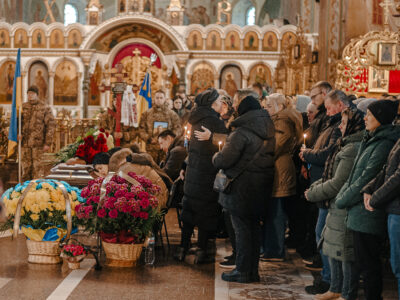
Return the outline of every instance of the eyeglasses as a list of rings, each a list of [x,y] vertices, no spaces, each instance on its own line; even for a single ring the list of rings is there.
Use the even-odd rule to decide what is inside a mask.
[[[310,97],[312,99],[313,99],[317,96],[323,93],[321,90],[320,92]]]

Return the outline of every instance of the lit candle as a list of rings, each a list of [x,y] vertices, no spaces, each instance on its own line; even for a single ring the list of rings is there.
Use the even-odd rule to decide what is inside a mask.
[[[306,142],[307,134],[305,133],[303,135],[304,139],[304,143],[303,144],[305,148],[306,146]]]
[[[221,151],[222,141],[219,141],[218,143],[219,147],[219,151]]]

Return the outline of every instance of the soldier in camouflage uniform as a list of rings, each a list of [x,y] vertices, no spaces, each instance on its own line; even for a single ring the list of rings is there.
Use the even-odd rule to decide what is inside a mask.
[[[28,180],[45,176],[42,161],[43,157],[43,153],[49,151],[53,142],[55,127],[55,123],[51,108],[38,98],[38,88],[35,86],[31,86],[28,90],[28,102],[22,104],[22,157],[21,161],[22,165],[22,180]]]
[[[161,89],[154,94],[153,107],[142,114],[140,119],[139,130],[139,135],[146,145],[146,150],[158,164],[162,159],[165,153],[159,148],[158,141],[158,136],[163,130],[168,129],[172,130],[176,136],[180,136],[182,133],[181,121],[179,117],[175,112],[168,108],[165,104],[166,99],[165,94]]]

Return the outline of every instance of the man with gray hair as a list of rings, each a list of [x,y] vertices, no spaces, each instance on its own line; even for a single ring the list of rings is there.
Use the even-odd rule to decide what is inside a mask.
[[[326,96],[322,101],[323,101],[326,113],[328,119],[326,124],[320,132],[312,149],[302,148],[300,154],[300,158],[306,163],[310,165],[310,170],[311,184],[321,178],[324,170],[325,162],[341,134],[339,127],[341,120],[341,114],[346,108],[354,106],[345,93],[339,90],[331,90]],[[317,294],[324,293],[329,289],[330,283],[330,271],[328,258],[322,254],[322,281],[317,281],[311,286],[306,287],[306,291],[311,294]],[[326,217],[328,213],[328,208],[321,202],[317,202],[319,213],[315,231],[317,245],[321,238],[322,231],[325,225]],[[318,265],[315,261],[311,264],[306,265],[306,269],[313,271],[320,269]],[[314,103],[316,98],[314,97],[313,103],[318,105],[318,103]]]

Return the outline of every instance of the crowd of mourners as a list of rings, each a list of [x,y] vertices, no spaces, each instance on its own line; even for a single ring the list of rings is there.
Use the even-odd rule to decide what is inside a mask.
[[[125,146],[95,155],[93,163],[95,176],[106,176],[109,171],[133,172],[146,176],[162,188],[159,197],[162,209],[177,208],[182,240],[174,253],[174,259],[183,262],[190,251],[194,251],[196,265],[215,261],[215,237],[229,237],[233,252],[219,266],[232,269],[222,274],[222,280],[243,283],[260,282],[259,261],[280,262],[285,260],[287,249],[294,249],[303,259],[306,269],[320,272],[312,285],[306,287],[307,293],[316,295],[314,299],[357,299],[360,280],[367,300],[382,299],[382,270],[381,259],[384,247],[390,246],[390,265],[400,287],[400,154],[399,99],[385,94],[381,100],[358,98],[335,89],[327,82],[319,82],[313,86],[308,95],[292,97],[274,93],[257,83],[250,88],[238,90],[232,99],[224,90],[208,89],[195,96],[179,92],[173,100],[167,100],[162,89],[153,93],[152,108],[142,114],[135,136],[144,142],[146,152],[137,144],[125,145],[133,140],[130,131],[112,133]],[[102,128],[114,129],[115,121],[107,115]],[[191,245],[197,228],[197,248]]]
[[[286,260],[286,249],[294,249],[303,259],[306,269],[320,272],[312,285],[306,287],[306,291],[317,299],[357,299],[361,279],[366,299],[382,299],[382,253],[385,245],[390,245],[391,266],[400,286],[400,135],[399,101],[393,96],[383,95],[381,99],[358,98],[335,89],[327,82],[320,82],[314,85],[307,96],[290,97],[268,91],[257,83],[250,89],[238,90],[233,99],[223,90],[209,89],[189,99],[182,93],[167,104],[180,118],[183,130],[179,136],[170,130],[163,131],[158,137],[159,146],[167,154],[162,166],[174,182],[175,205],[180,208],[179,220],[182,225],[181,242],[173,257],[182,262],[190,250],[194,229],[198,229],[195,263],[207,263],[215,261],[210,240],[228,235],[234,251],[219,266],[233,269],[222,274],[222,280],[242,283],[259,282],[259,261],[279,262]],[[218,188],[215,183],[222,178],[223,186]]]

